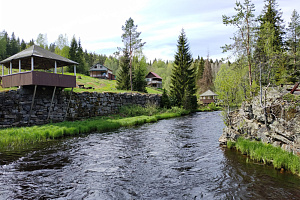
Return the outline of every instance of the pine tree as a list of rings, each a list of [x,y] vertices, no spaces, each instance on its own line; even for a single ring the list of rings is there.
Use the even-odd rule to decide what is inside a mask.
[[[127,51],[123,51],[123,55],[120,59],[120,64],[117,76],[117,83],[116,88],[120,90],[130,90],[130,80],[129,69],[130,59],[129,55]]]
[[[122,30],[125,32],[122,35],[122,42],[123,42],[125,47],[121,50],[126,51],[128,51],[130,60],[130,78],[131,92],[133,89],[132,80],[132,65],[133,55],[135,52],[135,51],[139,50],[144,46],[145,42],[141,42],[142,40],[143,39],[139,39],[141,32],[137,32],[137,25],[134,25],[134,21],[131,17],[125,22],[125,26],[122,26]]]
[[[195,101],[196,96],[195,95],[196,91],[195,82],[195,69],[191,66],[193,61],[192,56],[190,52],[188,41],[185,34],[184,29],[179,36],[177,47],[177,51],[175,55],[174,68],[171,77],[171,88],[170,92],[172,99],[174,105],[179,106],[184,106],[185,108],[189,108],[193,109],[197,107],[197,101]],[[191,105],[187,107],[186,105]]]

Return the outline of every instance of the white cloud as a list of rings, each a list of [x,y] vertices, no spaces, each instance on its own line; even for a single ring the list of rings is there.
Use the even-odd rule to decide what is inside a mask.
[[[49,43],[55,42],[59,34],[67,34],[70,41],[74,34],[77,39],[80,37],[83,48],[89,51],[109,55],[115,52],[118,46],[122,46],[122,41],[121,37],[122,31],[121,27],[129,17],[133,18],[138,28],[142,33],[140,37],[146,44],[144,48],[144,53],[148,59],[161,58],[165,60],[173,59],[175,54],[178,37],[182,28],[184,28],[190,43],[191,51],[194,57],[199,55],[205,57],[209,50],[210,56],[214,59],[224,57],[220,46],[231,43],[230,38],[234,31],[234,27],[227,27],[222,24],[222,14],[231,16],[235,13],[234,8],[236,0],[216,0],[206,1],[184,0],[129,0],[125,1],[121,0],[111,0],[107,1],[89,0],[84,1],[70,0],[55,0],[43,2],[36,0],[16,0],[10,1],[4,0],[0,0],[0,7],[5,9],[0,10],[0,28],[6,30],[10,36],[13,31],[19,37],[27,42],[32,39],[35,39],[39,33],[47,34]],[[296,0],[278,0],[279,7],[283,12],[283,17],[286,23],[290,20],[291,13],[294,8],[300,8],[300,1]],[[256,16],[260,14],[265,3],[260,0],[252,0],[256,7]]]

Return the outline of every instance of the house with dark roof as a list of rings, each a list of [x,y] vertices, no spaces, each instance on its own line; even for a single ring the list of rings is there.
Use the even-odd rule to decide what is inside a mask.
[[[162,78],[157,74],[153,72],[149,72],[146,77],[146,81],[148,86],[159,88],[162,88]]]
[[[98,63],[94,65],[90,68],[90,77],[92,77],[104,79],[115,80],[115,76],[112,71],[112,70],[99,63]]]

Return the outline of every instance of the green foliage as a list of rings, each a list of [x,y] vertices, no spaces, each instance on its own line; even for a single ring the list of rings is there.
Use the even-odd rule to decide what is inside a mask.
[[[170,102],[169,97],[165,89],[164,88],[163,93],[161,99],[161,107],[164,108],[170,108],[171,106]]]
[[[141,51],[141,49],[145,44],[145,42],[141,42],[142,40],[143,39],[139,39],[141,32],[137,32],[137,25],[134,25],[134,21],[131,17],[125,22],[125,26],[122,26],[123,33],[121,37],[122,37],[122,41],[124,44],[124,48],[119,48],[119,50],[121,50],[124,52],[128,52],[130,60],[129,67],[130,65],[130,78],[131,92],[133,89],[132,70],[132,61],[134,53],[137,53],[137,51]]]
[[[133,82],[133,90],[136,91],[147,93],[147,92],[146,88],[147,84],[145,77],[147,73],[146,60],[147,59],[143,56],[140,61],[136,56],[134,60],[134,65]]]
[[[174,68],[171,77],[171,81],[170,94],[172,98],[173,105],[180,106],[186,106],[185,108],[191,109],[195,109],[197,106],[196,102],[194,101],[194,97],[196,92],[195,75],[195,68],[191,67],[193,60],[190,51],[188,43],[184,30],[182,30],[178,40],[177,51],[175,55]]]
[[[123,57],[121,57],[120,61],[120,65],[117,76],[117,84],[116,88],[120,90],[130,90],[130,79],[129,68],[130,60],[129,55],[127,51],[122,52],[124,53]]]
[[[162,87],[168,91],[170,90],[171,76],[174,64],[172,63],[174,62],[165,62],[160,59],[159,60],[155,62],[151,65],[148,65],[147,70],[148,68],[148,72],[154,72],[157,74],[163,79],[162,83]]]
[[[279,147],[275,147],[269,144],[265,144],[261,142],[256,141],[252,141],[239,137],[237,141],[235,143],[233,142],[227,142],[227,146],[230,148],[235,148],[240,151],[244,154],[247,154],[250,158],[260,162],[262,162],[266,164],[273,164],[274,168],[279,169],[283,168],[292,172],[296,174],[300,174],[300,157],[297,156],[292,153],[283,150]]]
[[[249,92],[249,88],[248,83],[244,77],[247,77],[247,69],[245,66],[241,69],[237,70],[235,65],[227,66],[229,65],[223,64],[220,69],[218,73],[214,83],[216,91],[217,92],[219,101],[225,105],[225,106],[230,107],[239,105],[241,102],[245,100],[245,95],[246,97]]]
[[[105,66],[112,70],[115,75],[117,71],[118,71],[119,65],[119,60],[117,58],[110,56],[107,58],[106,59],[104,65]]]

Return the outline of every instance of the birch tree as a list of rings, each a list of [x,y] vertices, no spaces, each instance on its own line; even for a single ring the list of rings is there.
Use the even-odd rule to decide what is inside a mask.
[[[233,26],[237,28],[237,31],[232,39],[234,40],[234,43],[230,45],[226,45],[222,47],[224,52],[228,51],[232,51],[239,56],[246,57],[247,59],[249,74],[249,84],[251,88],[252,82],[252,53],[254,36],[255,20],[253,12],[255,11],[255,6],[251,2],[251,0],[245,0],[243,4],[239,2],[236,2],[236,7],[234,8],[237,13],[231,17],[224,15],[222,16],[223,20],[223,24]]]

